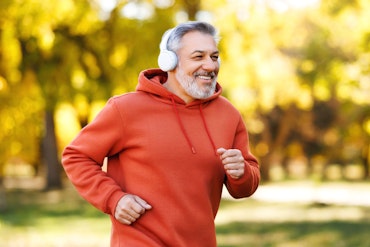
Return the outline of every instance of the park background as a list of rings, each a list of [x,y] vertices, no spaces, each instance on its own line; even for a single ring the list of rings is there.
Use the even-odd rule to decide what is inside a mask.
[[[220,54],[222,60],[219,81],[224,89],[223,94],[241,111],[250,134],[251,149],[261,163],[262,184],[254,197],[249,199],[232,200],[225,194],[216,223],[219,246],[370,246],[367,234],[370,224],[369,180],[370,120],[370,2],[366,0],[183,0],[179,1],[169,0],[1,0],[0,6],[0,246],[107,246],[109,241],[109,219],[80,198],[67,180],[60,163],[60,153],[83,126],[90,122],[103,106],[109,97],[135,90],[138,74],[143,69],[156,67],[160,39],[164,31],[183,21],[202,20],[213,24],[221,31]]]

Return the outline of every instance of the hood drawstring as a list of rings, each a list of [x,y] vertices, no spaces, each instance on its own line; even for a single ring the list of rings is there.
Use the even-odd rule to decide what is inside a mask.
[[[218,154],[217,153],[216,146],[210,134],[210,132],[206,123],[202,108],[202,106],[200,103],[199,108],[200,113],[205,129],[212,146],[214,151],[217,157]]]
[[[184,127],[180,117],[179,114],[178,109],[177,109],[175,101],[172,95],[170,96],[172,104],[172,105],[178,121],[181,129],[188,143],[189,147],[190,147],[193,154],[197,153],[196,152],[195,148],[192,144],[188,135]]]
[[[171,94],[170,96],[171,100],[173,109],[175,113],[177,119],[179,123],[181,129],[185,138],[186,138],[188,144],[193,154],[196,154],[196,152],[195,148],[191,142],[190,138],[189,137],[181,120],[175,101],[174,97]],[[199,106],[199,110],[202,120],[205,130],[210,141],[216,156],[218,155],[217,152],[215,144],[210,134],[210,132],[206,123],[202,108],[201,103]]]

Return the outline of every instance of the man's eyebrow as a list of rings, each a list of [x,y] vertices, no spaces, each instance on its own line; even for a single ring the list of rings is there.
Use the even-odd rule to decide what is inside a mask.
[[[196,50],[194,51],[190,54],[201,53],[206,53],[206,51],[202,50]],[[219,51],[217,50],[211,53],[212,55],[219,54]]]

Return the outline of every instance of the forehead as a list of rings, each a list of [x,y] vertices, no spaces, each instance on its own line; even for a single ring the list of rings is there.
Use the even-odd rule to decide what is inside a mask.
[[[217,44],[216,43],[212,35],[196,31],[192,31],[187,33],[182,37],[179,52],[187,52],[191,53],[195,51],[212,52],[210,53],[218,52]]]

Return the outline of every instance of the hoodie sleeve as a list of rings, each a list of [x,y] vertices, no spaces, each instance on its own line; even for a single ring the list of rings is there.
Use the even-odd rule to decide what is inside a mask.
[[[225,184],[231,196],[235,198],[239,198],[248,197],[252,195],[257,189],[260,181],[260,174],[259,165],[257,159],[253,155],[250,150],[249,145],[249,139],[247,131],[241,116],[239,122],[237,129],[234,142],[233,148],[241,150],[244,157],[245,171],[243,176],[238,179],[234,179],[227,175],[226,179]]]
[[[103,162],[106,157],[112,156],[119,151],[121,145],[119,137],[123,136],[117,133],[122,133],[122,119],[114,103],[112,98],[92,122],[82,129],[75,139],[64,149],[62,156],[62,164],[69,179],[83,198],[102,211],[108,214],[114,214],[116,205],[119,199],[125,194],[117,183],[105,173],[102,169]]]

